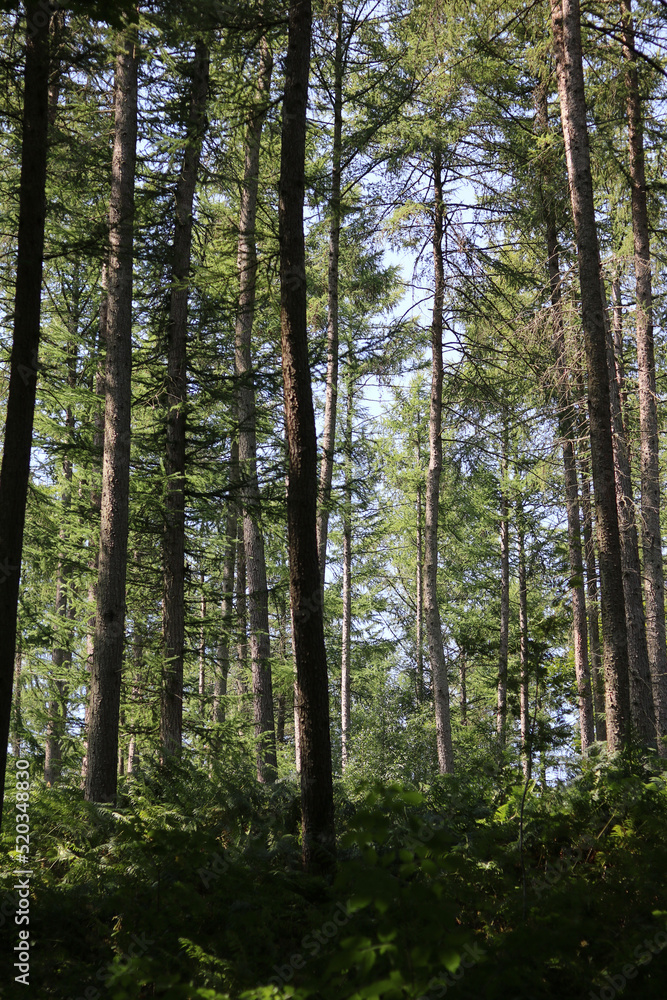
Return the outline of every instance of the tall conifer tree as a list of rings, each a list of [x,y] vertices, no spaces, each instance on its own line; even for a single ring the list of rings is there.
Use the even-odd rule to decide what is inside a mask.
[[[132,24],[121,33],[115,66],[114,107],[114,134],[109,212],[109,248],[105,380],[105,414],[98,583],[93,658],[91,670],[85,798],[91,801],[113,801],[116,795],[119,715],[126,607],[127,552],[128,541],[131,409],[133,251],[134,239],[134,194],[136,154],[139,50],[136,27]]]

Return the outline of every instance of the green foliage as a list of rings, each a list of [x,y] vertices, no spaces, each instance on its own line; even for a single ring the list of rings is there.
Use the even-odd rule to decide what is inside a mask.
[[[421,787],[367,779],[338,789],[339,865],[333,884],[305,875],[300,867],[298,788],[286,780],[269,790],[225,772],[173,765],[125,782],[117,807],[92,806],[73,790],[50,788],[34,780],[31,795],[31,985],[43,997],[128,1000],[149,995],[179,1000],[288,1000],[412,1000],[442,996],[451,989],[464,1000],[481,996],[549,1000],[599,995],[609,977],[627,976],[638,996],[660,1000],[665,971],[666,918],[664,900],[667,853],[663,836],[667,813],[667,774],[656,759],[627,757],[610,762],[593,757],[571,781],[542,789],[534,783],[515,785],[502,768],[477,768]],[[3,885],[12,885],[13,835],[4,832]],[[5,984],[13,982],[11,948],[3,948],[0,970]],[[3,911],[2,942],[17,937],[8,906]],[[2,995],[20,996],[18,985]],[[9,802],[15,796],[10,774]]]

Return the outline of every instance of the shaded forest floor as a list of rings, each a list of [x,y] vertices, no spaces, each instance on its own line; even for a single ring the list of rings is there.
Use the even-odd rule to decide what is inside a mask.
[[[304,874],[300,866],[298,785],[290,777],[267,789],[222,765],[204,770],[193,761],[125,780],[118,808],[84,803],[79,789],[48,789],[35,780],[31,792],[30,987],[15,982],[12,967],[19,929],[14,925],[13,788],[10,782],[3,846],[0,980],[5,997],[202,1000],[284,997],[343,1000],[455,997],[459,1000],[557,1000],[617,996],[664,999],[667,995],[667,772],[656,758],[589,760],[569,783],[543,789],[485,773],[437,780],[426,790],[376,784],[337,785],[339,864],[334,883]]]

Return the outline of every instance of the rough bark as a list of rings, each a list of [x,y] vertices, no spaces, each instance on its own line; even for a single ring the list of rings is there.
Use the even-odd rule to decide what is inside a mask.
[[[285,664],[288,660],[287,646],[288,642],[288,622],[287,605],[283,595],[276,590],[274,596],[278,625],[279,651],[280,659]],[[276,739],[277,745],[284,744],[286,739],[285,732],[288,701],[284,688],[280,693],[278,699],[278,710],[276,724]]]
[[[16,658],[14,680],[14,691],[15,691],[11,721],[11,736],[12,754],[17,761],[21,756],[21,737],[23,729],[21,707],[21,688],[22,654],[19,647],[16,652]]]
[[[109,242],[107,344],[105,372],[105,417],[98,583],[93,659],[91,671],[87,761],[85,796],[88,801],[114,801],[116,793],[120,694],[124,638],[128,527],[130,447],[132,297],[134,189],[137,125],[137,80],[139,56],[133,30],[127,30],[122,36],[115,67],[114,116],[115,123],[109,216]]]
[[[242,696],[248,693],[248,627],[247,604],[247,580],[245,546],[242,518],[239,518],[237,530],[236,575],[235,594],[237,629],[237,653],[236,658],[237,672],[236,683],[238,694]],[[241,709],[245,710],[245,700],[242,698]]]
[[[261,502],[257,470],[256,425],[256,402],[252,356],[252,333],[255,309],[257,262],[256,247],[256,218],[262,129],[268,108],[273,61],[268,39],[261,40],[257,90],[246,132],[244,174],[241,196],[238,251],[239,295],[235,329],[235,351],[236,395],[239,443],[240,486],[248,591],[248,607],[255,735],[257,740],[257,775],[260,782],[274,781],[277,771],[270,649],[268,591],[263,531],[261,521]]]
[[[66,621],[72,618],[73,609],[68,597],[68,589],[71,582],[72,572],[71,563],[63,553],[68,539],[64,522],[59,532],[60,552],[56,577],[55,613],[57,621],[57,636],[52,655],[53,677],[49,679],[48,721],[45,748],[44,781],[48,784],[54,784],[60,774],[62,762],[62,743],[66,732],[67,710],[67,683],[64,676],[71,665],[72,656],[69,642],[64,640],[63,633],[67,631]],[[73,301],[68,322],[72,339],[68,344],[67,352],[68,362],[67,384],[70,391],[76,387],[77,334],[79,323],[79,287],[75,281],[73,292]],[[75,424],[72,407],[68,405],[66,409],[65,426],[67,437],[65,455],[63,461],[63,475],[65,482],[61,502],[63,522],[71,504],[72,463],[68,453]]]
[[[275,590],[274,595],[278,625],[278,637],[280,658],[283,663],[288,663],[287,645],[289,640],[289,634],[287,608],[287,603],[281,591]],[[284,688],[278,697],[278,716],[276,720],[276,744],[285,744],[285,728],[287,721],[288,698]],[[291,703],[289,708],[293,709]],[[293,701],[290,697],[289,702]]]
[[[595,717],[595,732],[597,741],[606,742],[604,675],[602,665],[600,643],[597,575],[590,482],[588,456],[583,454],[580,458],[581,481],[582,525],[586,563],[586,583],[588,599],[587,604],[590,661]]]
[[[465,650],[461,649],[459,656],[459,668],[460,688],[461,692],[460,697],[460,706],[461,724],[467,726],[467,711],[468,707],[467,690],[467,672],[468,668]]]
[[[144,670],[144,642],[141,632],[135,632],[133,639],[134,680],[132,685],[131,704],[137,706],[143,701],[142,690],[144,686],[143,676]],[[129,741],[127,760],[127,775],[137,772],[140,761],[136,743],[136,735],[133,730]]]
[[[95,405],[92,423],[93,427],[92,443],[95,460],[91,475],[92,485],[90,496],[90,514],[94,523],[98,525],[101,515],[101,478],[104,444],[104,402],[99,407]],[[93,388],[96,396],[103,402],[105,395],[104,373],[107,337],[108,305],[108,261],[102,264],[100,280],[101,292],[99,310],[98,343],[98,353]],[[97,583],[99,556],[99,546],[94,549],[88,567],[90,574],[90,580],[88,588],[88,606],[96,609],[97,599]],[[90,699],[86,698],[84,721],[84,752],[82,760],[81,777],[82,788],[85,788],[88,760],[88,741],[87,737],[90,713]],[[89,674],[92,670],[96,616],[94,612],[88,619],[88,632],[86,642],[86,669]]]
[[[630,718],[634,734],[644,744],[655,744],[655,720],[642,593],[642,580],[629,451],[621,400],[622,368],[614,350],[612,326],[605,308],[607,340],[607,358],[611,403],[616,490],[627,635],[630,703]]]
[[[421,416],[418,410],[416,415],[415,462],[420,474],[417,486],[417,501],[416,510],[417,522],[416,585],[416,625],[415,630],[416,652],[416,697],[419,702],[424,701],[425,694],[423,635],[424,614],[423,605],[423,576],[424,564],[423,509],[424,499],[421,479],[422,455],[420,426],[421,422]]]
[[[39,3],[27,2],[26,7],[27,24],[18,234],[13,331],[2,463],[0,474],[0,825],[1,820],[16,652],[18,602],[26,502],[29,478],[40,334],[41,290],[44,245],[45,195],[48,132],[49,24]]]
[[[295,671],[293,687],[293,706],[294,732],[295,770],[299,775],[301,772],[301,741],[299,721],[300,715],[298,685]],[[294,660],[295,659],[294,644],[292,640]]]
[[[171,251],[171,282],[167,331],[167,373],[165,389],[166,427],[165,467],[166,487],[163,545],[163,670],[161,693],[160,736],[161,751],[164,757],[179,753],[182,745],[183,676],[185,633],[185,550],[187,379],[188,304],[194,203],[208,95],[209,55],[205,42],[197,40],[191,68],[192,85],[183,160],[176,190],[174,235]]]
[[[343,521],[343,566],[342,599],[343,603],[341,669],[341,716],[342,738],[342,768],[344,772],[349,760],[351,652],[352,593],[351,586],[352,558],[352,410],[353,406],[352,387],[352,379],[348,378],[345,432],[345,471]]]
[[[625,370],[623,358],[623,310],[621,280],[617,273],[611,281],[612,311],[612,318],[611,322],[614,359],[616,376],[621,403],[620,408],[624,431],[627,443],[630,463],[632,462],[631,446],[627,420],[627,388],[625,380]]]
[[[66,621],[71,615],[71,606],[68,601],[69,563],[61,553],[58,563],[56,583],[55,613],[58,631],[57,638],[52,654],[53,676],[49,678],[48,720],[45,747],[44,780],[46,784],[51,785],[55,783],[60,775],[62,763],[62,743],[66,730],[67,708],[67,683],[62,675],[71,664],[71,650],[68,643],[63,641],[62,631],[66,629]],[[72,466],[69,460],[65,458],[64,471],[67,486],[62,497],[63,516],[67,511],[70,504],[69,484],[72,478]],[[59,533],[59,542],[62,550],[66,543],[66,531],[62,527]],[[67,425],[73,426],[71,408],[68,408]]]
[[[575,672],[577,686],[581,747],[584,752],[594,740],[594,717],[588,653],[588,636],[582,552],[578,480],[574,444],[576,437],[576,413],[571,396],[562,312],[560,267],[556,226],[551,207],[545,204],[546,236],[552,317],[553,349],[556,364],[558,421],[562,446],[568,533],[568,552],[572,599]],[[543,105],[542,114],[546,119],[546,109]]]
[[[424,541],[424,612],[434,699],[438,760],[440,773],[454,773],[454,762],[451,729],[448,674],[442,639],[441,623],[437,592],[438,560],[438,533],[440,482],[442,467],[442,405],[443,359],[442,350],[444,291],[444,271],[442,246],[444,206],[442,196],[442,165],[441,154],[438,150],[434,156],[434,218],[433,241],[434,275],[434,299],[431,332],[432,363],[429,420],[429,463],[426,487]]]
[[[600,279],[599,249],[595,215],[587,124],[582,59],[579,0],[550,0],[558,84],[571,202],[577,245],[582,314],[588,377],[589,419],[599,558],[608,745],[611,750],[619,749],[627,737],[629,721],[628,654],[622,579],[619,531],[616,504],[611,418],[606,360],[606,342]]]
[[[423,643],[423,549],[423,506],[422,485],[420,481],[417,490],[417,548],[416,571],[416,690],[417,700],[421,702],[424,698],[424,666]]]
[[[199,713],[202,718],[205,716],[206,702],[206,626],[207,604],[205,588],[205,576],[202,570],[200,577],[202,591],[200,605],[200,633],[199,656],[198,691],[199,699]]]
[[[327,324],[327,366],[322,451],[319,480],[319,500],[317,524],[318,556],[320,571],[320,584],[324,589],[329,515],[334,458],[338,388],[339,338],[339,268],[341,217],[341,179],[343,88],[343,2],[339,0],[336,6],[336,35],[333,92],[333,136],[331,190],[329,205],[330,223],[329,236]]]
[[[509,554],[509,502],[507,494],[508,454],[507,416],[503,415],[502,446],[500,469],[500,561],[501,577],[498,670],[498,681],[496,727],[500,743],[504,745],[506,734],[508,661],[510,577]]]
[[[286,697],[284,692],[281,692],[278,697],[277,702],[276,735],[276,743],[278,746],[283,744],[285,739],[286,702]]]
[[[222,576],[221,625],[220,636],[217,653],[216,674],[214,684],[213,719],[214,723],[221,723],[225,721],[227,682],[230,666],[230,637],[232,633],[234,581],[238,524],[236,492],[236,486],[238,479],[238,442],[235,438],[231,443],[230,466],[230,492],[225,527],[225,553]]]
[[[665,627],[664,573],[662,550],[658,423],[653,324],[653,301],[649,225],[646,189],[642,110],[634,46],[634,29],[631,0],[621,0],[623,51],[626,62],[626,110],[628,122],[628,135],[636,294],[636,327],[640,426],[641,518],[647,639],[658,737],[667,736],[667,657]]]
[[[524,776],[527,781],[531,775],[532,755],[529,743],[530,733],[529,700],[528,622],[527,593],[525,547],[525,531],[523,523],[523,511],[519,503],[517,514],[518,527],[517,534],[518,564],[519,602],[520,660],[520,721]]]
[[[310,0],[291,0],[289,11],[289,32],[286,58],[282,126],[279,220],[281,299],[281,342],[289,473],[287,507],[290,584],[298,694],[301,773],[301,793],[304,864],[310,869],[331,869],[335,858],[334,814],[327,673],[316,528],[317,494],[317,448],[307,339],[305,254],[303,222],[306,122],[312,15]]]

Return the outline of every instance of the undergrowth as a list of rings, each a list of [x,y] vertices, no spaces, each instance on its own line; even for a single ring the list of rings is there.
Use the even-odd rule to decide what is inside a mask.
[[[4,828],[0,978],[6,998],[33,996],[63,1000],[141,1000],[156,997],[178,1000],[264,1000],[291,997],[315,1000],[435,1000],[450,993],[459,1000],[548,1000],[629,997],[665,999],[666,970],[667,780],[658,760],[588,760],[572,781],[544,789],[532,782],[504,786],[497,775],[439,779],[423,789],[367,783],[337,787],[338,871],[333,883],[304,874],[300,860],[299,791],[294,777],[267,787],[183,764],[125,781],[116,807],[86,804],[78,790],[32,785],[31,804],[30,988],[14,982],[14,840]]]

